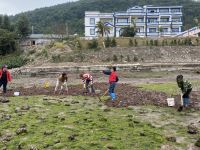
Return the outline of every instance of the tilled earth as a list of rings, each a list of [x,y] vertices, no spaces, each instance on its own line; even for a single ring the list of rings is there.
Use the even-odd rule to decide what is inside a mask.
[[[145,91],[139,88],[131,86],[127,84],[118,84],[116,88],[117,98],[117,102],[113,103],[109,100],[105,102],[107,106],[114,107],[126,107],[136,105],[148,105],[150,104],[160,106],[167,106],[167,95],[163,92]],[[8,96],[13,96],[14,91],[15,92],[20,92],[20,96],[24,96],[43,95],[48,95],[55,96],[58,94],[54,94],[54,87],[45,88],[43,87],[33,87],[35,86],[27,88],[21,87],[20,87],[16,89],[12,89],[8,90]],[[83,95],[83,92],[82,85],[75,85],[67,87],[69,88],[69,93],[64,93],[64,95],[70,95],[74,96]],[[194,108],[200,109],[200,101],[199,103],[200,92],[192,92],[191,97],[191,106]],[[101,96],[108,88],[109,84],[107,83],[96,83],[94,84],[96,91],[97,89],[101,91],[101,94],[96,96]],[[180,96],[172,96],[176,98],[175,99],[176,107],[178,107],[180,103]]]

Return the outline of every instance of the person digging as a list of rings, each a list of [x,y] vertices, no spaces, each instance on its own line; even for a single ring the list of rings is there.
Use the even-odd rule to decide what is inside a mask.
[[[65,90],[68,94],[68,88],[67,84],[68,78],[67,74],[64,72],[57,78],[57,81],[54,93],[55,95],[59,89],[59,94],[62,94]]]
[[[3,87],[3,96],[6,96],[7,88],[8,81],[9,82],[11,82],[12,78],[10,72],[8,70],[6,65],[3,65],[0,71],[0,89],[2,85]]]
[[[177,78],[176,77],[178,87],[180,88],[182,92],[181,97],[182,95],[181,99],[182,99],[181,105],[178,109],[178,111],[182,111],[184,107],[185,108],[186,108],[188,107],[190,103],[189,96],[192,90],[192,84],[186,80],[183,79],[183,75],[178,75]]]
[[[112,67],[112,69],[110,70],[105,70],[102,72],[106,75],[109,75],[109,94],[113,103],[115,103],[116,97],[115,89],[116,85],[116,84],[118,81],[119,80],[116,72],[116,67]]]
[[[81,74],[79,75],[83,82],[83,90],[84,88],[83,94],[87,94],[86,95],[91,92],[94,96],[95,92],[93,84],[94,83],[93,80],[93,76],[88,73],[84,73],[86,74]],[[91,91],[88,89],[91,88]]]

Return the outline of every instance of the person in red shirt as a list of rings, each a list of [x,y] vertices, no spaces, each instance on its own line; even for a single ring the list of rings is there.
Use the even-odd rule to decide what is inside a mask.
[[[111,97],[111,98],[113,102],[116,98],[116,95],[115,90],[116,84],[118,81],[119,80],[116,72],[116,67],[112,67],[112,70],[104,70],[103,73],[107,75],[109,75],[109,85],[110,83],[109,89],[109,93]]]
[[[93,79],[92,75],[88,74],[90,73],[86,73],[84,74],[80,74],[80,78],[82,79],[83,83],[83,88],[86,89],[86,93],[89,93],[89,87],[91,87],[91,91],[93,95],[95,92],[93,84]]]
[[[0,71],[0,88],[3,84],[3,95],[5,95],[7,91],[7,84],[9,81],[10,83],[12,79],[11,76],[10,72],[8,70],[6,65],[3,65],[1,70]]]

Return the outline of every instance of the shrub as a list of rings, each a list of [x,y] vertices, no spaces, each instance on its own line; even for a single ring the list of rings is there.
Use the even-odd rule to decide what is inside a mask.
[[[150,42],[150,46],[153,46],[154,44],[154,42],[151,38]]]
[[[131,39],[129,39],[129,46],[132,47],[133,45],[133,40]]]
[[[6,64],[10,70],[12,68],[17,68],[22,66],[26,64],[28,60],[25,58],[21,56],[18,57],[13,57],[7,58],[5,61],[4,59],[0,61],[0,66],[3,66],[1,65]]]
[[[54,63],[57,63],[61,61],[61,55],[59,54],[57,55],[52,55],[52,59]]]
[[[118,59],[117,55],[113,55],[113,61],[116,62],[118,61]]]
[[[137,46],[138,46],[138,43],[136,39],[134,39],[134,45]]]
[[[134,56],[133,60],[134,62],[138,62],[138,57],[136,56]]]
[[[131,62],[130,56],[128,54],[126,60],[127,62]]]
[[[114,37],[111,41],[110,46],[112,47],[116,47],[117,45],[117,43]]]
[[[97,49],[98,47],[98,41],[95,39],[92,40],[92,41],[88,43],[88,49]]]
[[[46,59],[47,58],[49,57],[48,50],[47,49],[43,49],[41,53],[42,53],[42,57],[43,55]]]
[[[120,60],[122,63],[124,56],[123,55],[120,55]]]
[[[154,46],[158,46],[158,40],[154,40]]]
[[[106,48],[111,46],[111,41],[109,37],[107,37],[104,42],[105,42],[105,46]]]
[[[150,41],[146,40],[146,46],[149,46],[149,42]]]

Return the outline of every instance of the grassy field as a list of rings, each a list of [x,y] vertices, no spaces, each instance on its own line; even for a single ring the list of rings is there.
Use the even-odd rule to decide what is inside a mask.
[[[184,113],[177,113],[175,109],[171,108],[162,108],[154,106],[147,106],[123,108],[109,108],[101,103],[99,103],[97,98],[92,98],[79,96],[57,97],[36,96],[34,97],[14,97],[10,98],[11,102],[7,104],[1,104],[0,111],[0,148],[6,148],[10,150],[15,149],[29,149],[33,148],[42,149],[64,149],[90,150],[100,149],[105,150],[109,149],[138,150],[158,150],[167,145],[173,148],[177,147],[181,148],[186,147],[188,143],[195,142],[194,139],[198,139],[197,135],[190,136],[188,135],[185,127],[190,117],[195,119],[199,116],[199,112],[188,112],[189,115],[184,115]],[[173,136],[184,137],[184,141],[173,143],[167,140],[167,136]],[[22,126],[26,128],[26,132],[17,134],[15,132]],[[170,128],[173,129],[169,134]],[[8,137],[7,141],[5,137]]]
[[[137,85],[140,87],[145,90],[158,91],[167,93],[169,96],[176,95],[180,94],[180,90],[177,86],[176,82],[171,82],[167,83],[157,83],[143,84]],[[200,87],[200,80],[196,80],[198,81],[191,81],[193,87],[193,91],[199,91]]]

